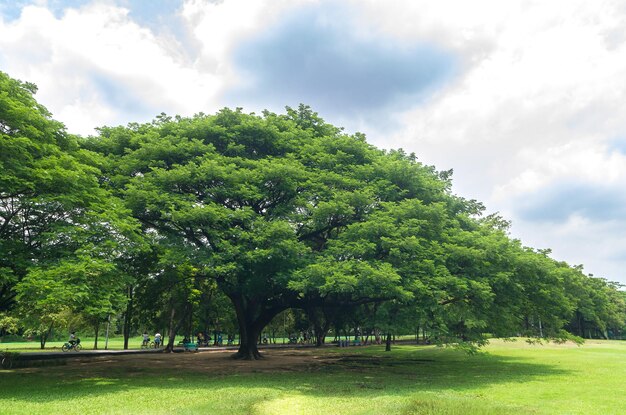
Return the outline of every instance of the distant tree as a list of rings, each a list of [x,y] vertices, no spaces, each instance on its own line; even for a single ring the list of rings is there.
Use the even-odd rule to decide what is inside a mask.
[[[43,325],[49,328],[60,321],[60,316],[76,310],[75,303],[62,301],[67,299],[63,291],[71,291],[69,280],[63,278],[63,272],[73,267],[83,267],[86,274],[91,276],[91,266],[98,270],[105,261],[110,268],[119,252],[127,248],[134,229],[134,221],[123,208],[122,203],[103,188],[97,180],[101,177],[99,166],[101,159],[97,154],[80,148],[78,138],[67,133],[63,125],[52,119],[50,113],[34,99],[36,88],[33,84],[20,82],[0,72],[0,312],[16,309],[16,296],[21,293],[19,307],[30,322],[37,320],[36,313],[40,313],[42,323],[47,315],[50,322]],[[100,310],[108,307],[112,295],[118,295],[105,290],[103,294],[95,291],[103,285],[93,281],[85,281],[90,288],[89,302],[81,303],[82,311],[89,319],[101,318]],[[35,280],[49,281],[54,275],[60,279],[50,286],[38,284]],[[42,328],[37,330],[45,335],[46,330]]]
[[[615,337],[616,333],[620,332],[626,323],[626,303],[619,290],[619,284],[612,283],[600,278],[591,277],[583,274],[581,266],[573,268],[561,266],[560,270],[563,276],[566,292],[573,309],[572,317],[567,327],[572,333],[584,338],[604,338]]]
[[[44,249],[50,240],[49,235],[59,229],[71,225],[78,214],[99,194],[94,169],[81,162],[75,139],[66,133],[62,124],[51,119],[49,112],[32,97],[37,90],[36,85],[12,79],[6,74],[0,71],[0,311],[6,311],[13,307],[15,300],[15,284],[25,276],[32,263],[44,255]]]
[[[64,259],[50,266],[33,268],[16,287],[19,310],[19,315],[23,317],[23,324],[40,334],[42,349],[53,327],[66,327],[72,321],[77,321],[81,318],[88,322],[94,329],[96,336],[94,347],[97,348],[97,338],[99,325],[111,314],[117,313],[124,305],[123,287],[126,282],[115,275],[115,267],[112,262],[87,256],[80,256],[74,259]]]

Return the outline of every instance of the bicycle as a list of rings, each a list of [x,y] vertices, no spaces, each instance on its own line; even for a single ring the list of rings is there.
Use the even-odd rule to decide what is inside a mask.
[[[78,352],[82,350],[82,346],[80,343],[80,339],[77,339],[75,343],[72,343],[68,342],[63,345],[61,349],[64,352],[73,351]]]
[[[20,353],[6,351],[1,354],[2,358],[0,361],[0,367],[7,370],[12,368],[14,363],[14,361],[19,354]]]
[[[141,349],[151,349],[155,348],[155,342],[153,341],[149,341],[149,340],[147,341],[143,341],[141,345]]]
[[[12,363],[13,365],[12,359],[11,359],[8,357],[4,357],[1,362],[1,365],[3,369],[7,369],[7,370],[12,368]]]

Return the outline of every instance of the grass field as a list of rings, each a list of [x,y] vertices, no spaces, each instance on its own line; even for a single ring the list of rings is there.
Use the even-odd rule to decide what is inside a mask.
[[[81,359],[63,366],[20,369],[0,372],[0,407],[3,414],[51,414],[71,412],[105,414],[143,413],[194,414],[464,414],[626,414],[626,342],[608,341],[589,341],[581,347],[573,345],[528,345],[522,341],[513,343],[493,341],[482,354],[471,356],[455,350],[432,347],[396,346],[391,353],[385,353],[381,346],[267,352],[267,358],[260,362],[233,362],[226,353],[158,354],[144,357],[118,356],[95,360]]]
[[[37,352],[58,352],[66,341],[52,341],[46,342],[45,348],[42,350],[38,341],[21,341],[19,342],[0,342],[0,352],[5,350],[22,353]],[[109,339],[107,350],[123,350],[123,337],[114,337]],[[94,342],[94,337],[81,337],[81,344],[84,350],[93,350]],[[140,349],[142,342],[142,336],[129,337],[129,349]],[[288,343],[290,339],[284,338],[277,338],[275,344],[282,345]],[[105,350],[105,340],[101,337],[98,343],[98,350]],[[180,336],[176,338],[176,344],[184,338]],[[326,340],[329,343],[333,341],[333,337],[327,337]],[[414,336],[405,336],[410,341]],[[225,338],[222,345],[226,346],[226,340]],[[149,339],[153,340],[152,335]],[[235,342],[237,345],[238,338]]]
[[[0,351],[8,350],[23,353],[32,352],[59,351],[61,347],[66,341],[52,341],[46,342],[45,349],[42,350],[38,341],[24,341],[22,342],[12,342],[0,343]],[[123,350],[123,338],[119,337],[114,338],[110,338],[108,342],[108,349],[113,350]],[[85,338],[81,337],[81,344],[85,350],[89,350],[93,349],[94,343],[94,338],[86,337]],[[142,342],[142,336],[137,336],[135,337],[129,338],[129,348],[134,348],[139,349]],[[105,342],[104,338],[100,338],[98,344],[98,348],[102,350],[105,348]]]
[[[52,341],[46,342],[45,349],[42,350],[38,341],[21,341],[19,342],[0,342],[0,351],[8,350],[22,353],[35,352],[44,352],[49,351],[58,352],[66,341]],[[108,350],[123,350],[123,337],[113,337],[108,340]],[[94,342],[94,337],[81,337],[81,344],[84,350],[93,350]],[[142,336],[129,337],[129,349],[140,349],[142,341]],[[98,343],[98,349],[105,350],[105,340],[101,337]],[[276,338],[276,344],[285,344],[290,341],[286,338]],[[176,342],[182,341],[183,337],[180,336],[176,338]],[[326,342],[331,342],[334,338],[328,337]],[[224,338],[223,345],[226,345],[226,338]],[[149,339],[153,340],[152,335]],[[406,338],[413,338],[408,336]]]

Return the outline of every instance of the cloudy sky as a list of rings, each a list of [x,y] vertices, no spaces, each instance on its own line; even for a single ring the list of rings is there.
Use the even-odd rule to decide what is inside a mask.
[[[0,69],[13,77],[38,84],[38,98],[72,133],[93,134],[93,127],[148,121],[160,113],[188,115],[198,112],[210,113],[226,106],[257,112],[266,108],[280,113],[286,105],[310,104],[326,121],[345,127],[348,132],[363,131],[372,143],[383,148],[403,148],[441,170],[454,169],[454,192],[484,202],[489,213],[497,211],[513,222],[511,235],[536,248],[552,248],[554,258],[585,266],[586,272],[626,284],[626,1],[564,1],[341,0],[0,0]]]

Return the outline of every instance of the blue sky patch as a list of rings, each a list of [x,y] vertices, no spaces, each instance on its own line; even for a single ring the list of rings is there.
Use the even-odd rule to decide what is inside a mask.
[[[144,100],[140,97],[134,97],[132,88],[126,85],[122,80],[113,78],[103,73],[94,72],[90,76],[91,83],[107,105],[127,113],[131,113],[136,117],[152,116],[158,113],[158,108],[153,108]]]
[[[182,0],[117,0],[116,4],[124,7],[130,10],[129,17],[141,25],[151,27],[155,25],[163,25],[175,15],[177,11],[182,7]]]
[[[450,79],[455,70],[455,56],[435,45],[424,43],[407,44],[389,37],[365,35],[362,27],[358,28],[351,22],[349,9],[321,7],[308,7],[286,16],[282,21],[240,44],[234,52],[234,62],[245,83],[227,92],[225,96],[228,105],[240,106],[250,104],[257,107],[281,109],[285,105],[295,106],[299,103],[308,104],[321,113],[331,113],[346,117],[370,115],[384,109],[409,107],[423,100],[433,91]]]
[[[17,0],[12,2],[8,2],[0,1],[0,15],[4,21],[12,21],[18,19],[21,14],[22,8],[26,5],[32,3],[28,1],[23,1]]]
[[[556,183],[529,195],[525,195],[523,199],[518,201],[515,211],[523,219],[529,221],[559,223],[565,222],[573,215],[581,216],[594,221],[625,220],[626,216],[626,197],[622,189],[611,187],[604,187],[592,184],[575,183]]]
[[[0,1],[0,13],[5,19],[10,21],[18,19],[20,16],[23,8],[27,6],[36,4],[36,2],[32,0],[17,0],[13,1]],[[47,7],[57,18],[61,18],[67,8],[78,8],[91,2],[87,0],[48,0]]]
[[[611,152],[616,151],[625,155],[626,155],[626,137],[620,137],[609,141],[608,145],[608,149],[610,153]]]
[[[154,29],[158,29],[171,22],[173,17],[182,5],[182,0],[116,0],[111,3],[128,9],[130,18],[139,24]],[[0,0],[0,14],[7,20],[11,21],[19,18],[24,7],[30,5],[36,4],[35,0],[26,0],[4,1]],[[68,8],[79,8],[94,2],[91,0],[47,0],[47,7],[57,18],[61,18]]]

